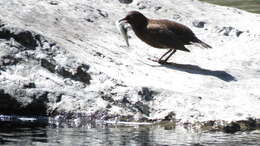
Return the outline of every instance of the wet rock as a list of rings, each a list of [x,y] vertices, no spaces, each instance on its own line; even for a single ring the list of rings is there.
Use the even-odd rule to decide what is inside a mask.
[[[174,112],[170,112],[167,116],[164,116],[166,117],[162,120],[167,121],[175,121],[176,119],[176,114]]]
[[[0,115],[0,128],[2,129],[6,129],[11,130],[7,128],[21,128],[19,127],[24,128],[22,127],[29,128],[27,127],[33,128],[44,127],[48,126],[49,122],[49,121],[48,117],[41,116],[37,116],[33,117],[32,116],[28,117],[24,116],[19,116],[15,115],[9,116],[10,115],[4,116],[6,115]]]
[[[257,126],[257,124],[256,120],[252,118],[248,118],[247,120],[238,121],[236,122],[240,125],[241,129],[240,128],[241,131],[256,130]]]
[[[240,131],[241,128],[239,124],[235,122],[231,122],[230,124],[225,127],[224,126],[224,130],[223,128],[224,132],[229,133],[236,133],[234,132]]]

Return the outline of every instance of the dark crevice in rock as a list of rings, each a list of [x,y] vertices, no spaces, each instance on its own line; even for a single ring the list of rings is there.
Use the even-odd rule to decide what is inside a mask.
[[[35,93],[32,97],[33,101],[28,105],[24,108],[23,108],[20,110],[24,113],[28,113],[32,115],[47,115],[47,110],[48,96],[48,92],[41,92],[39,93]]]
[[[56,65],[55,67],[54,63],[52,63],[46,59],[44,58],[45,59],[40,59],[40,63],[42,67],[46,68],[48,70],[53,73],[55,73],[55,69]]]
[[[107,18],[108,17],[108,13],[99,9],[97,9],[99,15],[103,17],[103,18]]]
[[[18,103],[16,99],[9,94],[4,92],[6,91],[2,90],[4,89],[0,89],[0,113],[3,114],[14,114],[14,110],[18,109],[21,105],[22,104]]]
[[[2,22],[1,18],[0,21],[0,28],[4,26],[5,26],[4,22]]]
[[[23,88],[25,89],[36,88],[36,87],[35,83],[31,82],[23,84]]]
[[[57,1],[50,1],[49,4],[52,5],[58,5],[60,3]]]
[[[74,73],[67,70],[63,67],[60,67],[54,60],[50,61],[46,59],[41,59],[40,62],[42,67],[46,68],[48,70],[53,73],[57,73],[59,75],[63,76],[65,78],[71,78],[73,80],[82,82],[88,84],[90,84],[91,77],[87,72],[87,71],[89,68],[89,66],[84,64],[81,65],[77,67],[76,72]]]
[[[149,110],[150,110],[149,106],[148,106],[144,104],[142,103],[144,102],[139,101],[135,103],[134,106],[136,108],[142,113],[148,116],[149,116],[150,112]]]
[[[119,2],[125,4],[129,4],[133,2],[133,0],[119,0]]]
[[[22,32],[18,32],[18,33],[13,35],[13,38],[18,42],[25,46],[25,47],[33,49],[37,46],[37,43],[35,39],[30,31],[20,31]]]
[[[104,94],[104,92],[100,93],[101,95],[101,97],[102,99],[111,103],[115,103],[115,102],[111,95],[109,94]]]
[[[146,101],[149,101],[153,100],[153,94],[155,93],[148,88],[147,87],[143,87],[141,91],[138,92],[138,96],[139,94],[142,98],[143,99]]]
[[[1,39],[5,39],[10,40],[12,38],[13,38],[19,43],[27,48],[32,49],[36,49],[34,48],[38,45],[37,44],[34,34],[30,31],[24,30],[18,28],[14,28],[2,27],[4,28],[0,28],[0,37]]]
[[[84,64],[83,64],[79,66],[78,66],[76,74],[71,76],[70,78],[72,78],[74,80],[83,82],[87,84],[90,84],[91,77],[87,72],[87,71],[89,68],[89,66]]]
[[[207,22],[196,20],[192,22],[193,26],[196,27],[200,28],[204,28],[204,27],[206,23]]]
[[[95,21],[90,18],[84,18],[84,20],[86,20],[88,22],[93,23]]]
[[[230,26],[228,27],[217,28],[219,29],[218,32],[226,36],[234,36],[238,37],[243,33],[245,32],[243,31],[241,31],[233,27]]]
[[[11,91],[14,93],[10,94],[11,93],[7,93],[2,89],[0,89],[0,114],[13,115],[29,115],[27,116],[36,115],[47,115],[47,108],[48,96],[48,92],[38,92],[30,93],[26,92],[23,90],[17,90]],[[30,102],[28,104],[28,101],[32,101]],[[12,94],[15,94],[15,96],[13,95]],[[28,100],[27,101],[27,102],[24,101]]]

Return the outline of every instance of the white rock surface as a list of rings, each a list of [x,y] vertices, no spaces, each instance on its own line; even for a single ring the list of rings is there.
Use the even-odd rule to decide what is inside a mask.
[[[194,0],[136,0],[129,4],[122,4],[117,0],[25,0],[0,0],[0,20],[12,26],[17,26],[26,30],[31,30],[51,39],[82,62],[90,66],[89,71],[91,78],[90,84],[83,87],[69,86],[63,78],[44,70],[40,70],[34,75],[49,76],[57,83],[62,84],[62,88],[57,88],[53,82],[41,79],[35,79],[36,87],[55,92],[59,90],[72,96],[64,96],[60,102],[49,104],[50,109],[60,109],[61,111],[92,114],[98,111],[106,111],[104,115],[123,116],[131,115],[135,118],[161,119],[173,112],[178,120],[182,122],[189,122],[219,120],[230,121],[243,120],[249,117],[259,119],[260,115],[260,29],[260,15],[246,12],[238,9],[212,5]],[[201,49],[195,46],[189,46],[191,53],[178,51],[169,61],[174,63],[167,65],[161,65],[147,59],[161,56],[166,50],[152,48],[141,41],[130,31],[130,48],[126,47],[123,39],[115,27],[115,21],[125,16],[129,10],[138,10],[150,18],[164,18],[176,21],[189,26],[200,39],[211,45],[213,49]],[[13,72],[1,71],[0,78],[8,78],[8,80],[31,80],[32,76],[28,74],[23,76]],[[60,63],[68,61],[61,57],[57,56]],[[204,26],[196,26],[195,22],[202,22]],[[141,95],[148,93],[147,99]],[[54,84],[50,89],[49,84]],[[17,64],[14,68],[19,69]]]

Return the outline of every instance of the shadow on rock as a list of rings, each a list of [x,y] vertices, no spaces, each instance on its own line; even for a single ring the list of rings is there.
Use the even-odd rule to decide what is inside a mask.
[[[167,64],[162,64],[162,66],[172,69],[181,71],[193,74],[199,74],[204,75],[213,76],[227,82],[233,81],[237,81],[237,79],[235,77],[228,73],[224,71],[212,70],[202,68],[196,65],[185,64],[169,63],[165,63]]]

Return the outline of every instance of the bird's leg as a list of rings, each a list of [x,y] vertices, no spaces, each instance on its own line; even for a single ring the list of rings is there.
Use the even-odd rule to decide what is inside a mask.
[[[158,63],[162,63],[160,64],[167,62],[164,60],[162,60],[164,56],[171,52],[173,49],[169,49],[166,53],[162,55],[158,61]],[[167,58],[168,58],[168,57],[167,56]]]
[[[170,54],[164,61],[167,62],[167,61],[176,51],[176,49],[173,49],[173,50]]]

